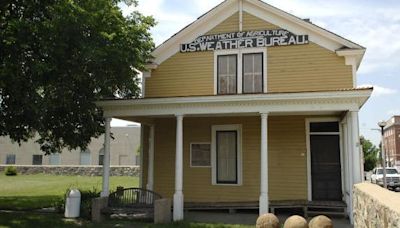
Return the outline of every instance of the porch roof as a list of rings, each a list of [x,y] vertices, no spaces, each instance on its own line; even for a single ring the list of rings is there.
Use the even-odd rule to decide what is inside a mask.
[[[163,116],[186,115],[226,114],[276,113],[332,111],[357,111],[368,99],[372,92],[372,88],[358,88],[356,89],[330,91],[306,92],[277,93],[255,94],[221,95],[215,96],[172,97],[170,98],[152,98],[130,99],[124,100],[120,99],[116,100],[102,100],[95,103],[104,109],[104,117],[152,117]]]

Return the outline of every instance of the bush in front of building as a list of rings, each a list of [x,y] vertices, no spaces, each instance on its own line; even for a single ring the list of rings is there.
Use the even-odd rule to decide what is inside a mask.
[[[101,191],[94,188],[89,190],[87,189],[83,189],[83,190],[78,188],[81,194],[80,211],[80,216],[81,218],[90,219],[91,217],[91,203],[93,198],[95,198],[100,197],[100,193]],[[55,202],[54,202],[53,206],[57,211],[61,213],[64,212],[65,208],[66,198],[71,188],[67,188],[65,193],[64,195],[65,197]]]
[[[15,176],[17,175],[17,171],[16,167],[12,166],[8,166],[10,167],[6,167],[5,170],[5,175],[8,176]]]

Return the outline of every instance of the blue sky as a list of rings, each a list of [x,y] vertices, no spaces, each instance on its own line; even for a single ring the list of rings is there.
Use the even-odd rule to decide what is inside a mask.
[[[263,0],[267,3],[302,18],[310,18],[312,22],[320,26],[355,42],[367,48],[366,54],[358,72],[358,86],[375,86],[373,95],[360,111],[360,133],[378,145],[380,139],[379,132],[370,129],[377,128],[377,121],[386,120],[395,114],[400,115],[400,15],[400,1],[396,0],[337,0],[333,1],[319,0]],[[122,6],[123,11],[126,15],[133,10],[138,10],[146,15],[152,15],[158,23],[152,30],[153,37],[157,45],[165,40],[223,0],[140,0],[137,8]],[[116,126],[125,124],[124,122],[114,120],[112,125]]]

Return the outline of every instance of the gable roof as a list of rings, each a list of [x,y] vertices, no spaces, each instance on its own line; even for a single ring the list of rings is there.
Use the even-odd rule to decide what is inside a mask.
[[[359,65],[365,52],[364,47],[312,23],[277,8],[260,0],[225,0],[201,16],[168,39],[156,48],[153,52],[154,59],[153,62],[158,65],[176,53],[180,51],[180,44],[185,43],[189,43],[198,37],[203,35],[222,22],[234,14],[240,11],[240,7],[244,11],[266,21],[289,31],[295,34],[308,34],[309,40],[333,52],[348,50],[360,50],[357,53],[357,66]]]

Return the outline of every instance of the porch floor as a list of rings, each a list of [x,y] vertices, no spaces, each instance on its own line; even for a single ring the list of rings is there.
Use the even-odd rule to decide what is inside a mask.
[[[185,212],[185,220],[190,221],[196,222],[213,223],[236,224],[255,225],[256,221],[258,217],[258,210],[250,210],[248,211],[238,211],[235,213],[229,213],[225,211],[189,211]],[[353,226],[351,225],[349,220],[342,217],[329,216],[332,220],[334,224],[334,227],[347,228],[352,228]],[[284,222],[291,214],[287,213],[278,213],[278,217],[281,224],[285,223]],[[312,217],[308,218],[309,221]]]

